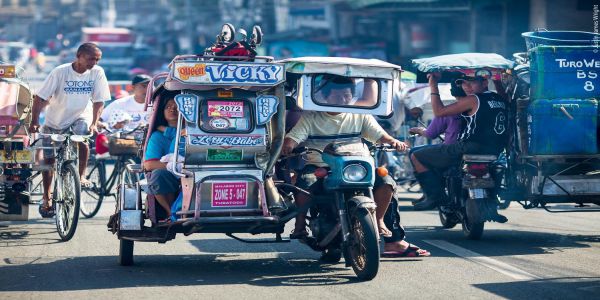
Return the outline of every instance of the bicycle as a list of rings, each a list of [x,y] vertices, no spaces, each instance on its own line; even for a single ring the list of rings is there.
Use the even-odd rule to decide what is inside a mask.
[[[77,227],[81,197],[81,189],[79,173],[77,168],[78,156],[77,143],[85,142],[90,136],[84,135],[76,135],[71,132],[63,134],[51,134],[37,133],[40,137],[31,145],[32,147],[39,141],[48,136],[53,142],[53,146],[47,146],[37,147],[37,149],[51,149],[55,151],[55,160],[50,171],[55,173],[52,184],[53,188],[52,202],[55,209],[55,220],[58,233],[62,241],[69,241],[74,235]]]
[[[143,132],[142,127],[138,127],[128,132],[114,132],[108,129],[105,130],[115,139],[131,141],[135,141],[135,147],[130,143],[121,149],[117,150],[113,147],[109,146],[110,157],[96,158],[85,177],[90,182],[90,186],[84,186],[81,209],[82,215],[86,218],[92,218],[97,214],[105,197],[116,197],[116,193],[112,191],[115,186],[121,185],[122,178],[125,178],[127,184],[136,184],[129,176],[123,176],[126,172],[126,166],[130,164],[136,164],[135,158],[139,157],[139,151],[141,143],[143,139]],[[107,166],[114,158],[114,165],[111,174],[107,177]],[[121,136],[127,136],[122,139]]]

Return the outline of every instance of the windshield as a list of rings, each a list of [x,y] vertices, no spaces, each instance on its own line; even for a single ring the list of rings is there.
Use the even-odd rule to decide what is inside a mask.
[[[319,105],[329,106],[358,107],[370,108],[378,105],[379,97],[379,83],[376,79],[366,78],[347,77],[325,74],[320,74],[313,77],[313,88],[312,97],[314,102]]]

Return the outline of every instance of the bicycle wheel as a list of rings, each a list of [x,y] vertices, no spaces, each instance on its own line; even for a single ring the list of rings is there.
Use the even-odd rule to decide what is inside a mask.
[[[80,197],[81,189],[79,175],[75,167],[74,163],[70,162],[63,165],[61,174],[56,175],[60,177],[55,180],[61,180],[62,188],[59,198],[56,198],[56,224],[59,235],[63,241],[67,241],[72,238],[76,230],[79,215]],[[57,192],[55,184],[55,195],[59,195]]]
[[[85,218],[91,218],[96,215],[100,208],[104,198],[106,182],[106,168],[103,161],[96,161],[96,162],[86,176],[86,179],[92,184],[87,187],[82,187],[81,200],[81,212]]]

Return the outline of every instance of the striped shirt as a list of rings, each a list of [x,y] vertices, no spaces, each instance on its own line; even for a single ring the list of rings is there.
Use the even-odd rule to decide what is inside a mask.
[[[306,111],[302,116],[298,122],[286,137],[291,139],[299,144],[304,142],[306,147],[314,148],[323,150],[329,143],[346,139],[350,139],[363,138],[372,142],[376,142],[385,134],[385,130],[377,123],[373,116],[361,114],[342,113],[337,115],[332,115],[325,112],[310,112]],[[326,166],[318,153],[311,153],[306,156],[307,164],[313,164],[319,166]]]

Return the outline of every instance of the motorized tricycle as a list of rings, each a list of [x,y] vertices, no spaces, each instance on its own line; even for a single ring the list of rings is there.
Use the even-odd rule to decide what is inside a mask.
[[[480,239],[484,231],[485,222],[494,221],[504,223],[507,219],[499,215],[497,211],[501,196],[505,190],[504,185],[504,172],[506,168],[506,164],[497,153],[465,153],[461,160],[447,170],[436,170],[442,176],[445,189],[444,201],[438,207],[438,212],[443,228],[452,228],[461,222],[464,235],[470,239]],[[431,58],[412,60],[421,73],[442,72],[442,81],[451,82],[451,92],[454,97],[466,96],[463,90],[453,82],[463,74],[486,78],[491,86],[493,81],[496,91],[504,98],[504,86],[502,82],[502,75],[504,71],[511,68],[514,63],[496,54],[466,53],[440,56]],[[507,130],[507,115],[498,115],[495,120],[496,124],[495,131],[499,134]],[[463,123],[463,127],[468,125]]]
[[[18,74],[17,69],[14,65],[0,63],[0,220],[27,220],[30,199],[29,190],[30,182],[27,180],[31,177],[35,156],[29,149],[29,138],[26,130],[29,125],[31,108],[33,101],[33,95],[27,82]]]
[[[285,191],[285,183],[273,180],[274,166],[279,157],[284,138],[285,128],[286,96],[284,86],[286,79],[285,62],[275,62],[271,57],[257,56],[251,51],[243,51],[256,45],[261,32],[255,28],[250,41],[233,46],[231,24],[226,24],[215,46],[202,55],[186,55],[174,57],[168,74],[158,74],[149,85],[147,106],[152,112],[147,139],[144,146],[146,151],[158,115],[166,100],[165,93],[176,93],[175,99],[178,109],[178,119],[174,145],[178,145],[168,164],[170,171],[179,178],[181,189],[180,197],[172,207],[172,214],[168,222],[162,222],[164,212],[153,195],[147,193],[152,174],[137,164],[128,164],[125,176],[135,177],[139,180],[123,180],[117,192],[116,211],[107,225],[120,239],[119,261],[121,265],[132,265],[134,242],[165,242],[175,238],[177,233],[188,235],[195,233],[222,233],[241,242],[290,242],[282,237],[285,224],[297,215],[293,194]],[[382,93],[376,108],[389,109],[389,83],[395,73],[389,68],[380,72]],[[307,93],[296,99],[310,99],[310,76],[306,74],[297,86]],[[239,233],[274,235],[274,239],[265,240],[247,239],[234,235]],[[347,241],[349,229],[345,228],[343,237],[339,229],[331,234],[330,241],[340,235],[341,240]],[[370,266],[366,280],[375,276]],[[163,83],[153,90],[154,82],[163,79]],[[364,167],[373,176],[372,164]],[[376,256],[378,261],[377,243],[375,239]],[[223,48],[236,51],[222,52]],[[364,111],[373,112],[372,107]],[[359,206],[369,206],[361,202]],[[142,161],[146,161],[146,153]]]
[[[581,209],[558,209],[547,204],[574,203],[579,208],[585,207],[589,204],[600,204],[600,177],[597,172],[600,168],[600,153],[598,149],[598,89],[600,85],[598,58],[598,42],[600,34],[588,32],[554,31],[536,31],[523,33],[528,51],[514,54],[516,65],[512,70],[513,76],[508,89],[513,104],[512,109],[511,122],[514,126],[510,132],[511,140],[508,162],[509,174],[507,184],[513,192],[510,196],[513,201],[518,201],[525,209],[536,208],[543,208],[550,212],[585,211]]]

